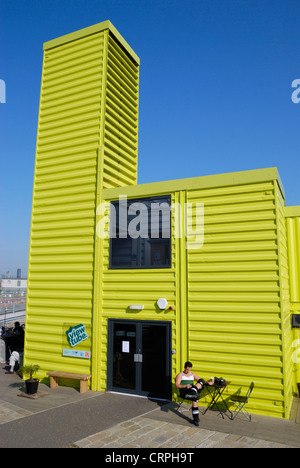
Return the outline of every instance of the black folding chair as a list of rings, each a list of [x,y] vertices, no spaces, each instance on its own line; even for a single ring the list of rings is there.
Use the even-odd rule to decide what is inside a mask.
[[[178,388],[177,390],[177,403],[178,405],[176,409],[178,410],[182,415],[184,411],[188,411],[192,408],[190,406],[188,409],[183,407],[184,401],[185,399],[181,397],[179,390]]]
[[[190,399],[186,396],[181,396],[180,389],[177,389],[177,410],[183,414],[184,411],[189,411],[191,410],[191,406],[188,407],[190,408],[184,408],[183,405],[186,400],[186,402],[189,401],[190,403],[190,404],[196,400],[194,399]]]
[[[251,394],[254,387],[254,383],[252,382],[246,394],[246,396],[234,395],[231,396],[230,399],[235,405],[236,406],[236,410],[232,412],[231,419],[234,420],[236,416],[237,416],[239,412],[242,412],[249,421],[251,421],[251,414],[246,410],[245,405],[247,404]]]

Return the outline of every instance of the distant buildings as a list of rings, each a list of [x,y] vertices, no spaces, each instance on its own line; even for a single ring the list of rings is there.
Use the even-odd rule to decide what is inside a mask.
[[[7,274],[2,276],[0,279],[0,291],[5,294],[10,293],[15,293],[26,294],[27,288],[27,280],[26,278],[22,278],[21,273],[21,269],[17,269],[17,276],[12,276]]]

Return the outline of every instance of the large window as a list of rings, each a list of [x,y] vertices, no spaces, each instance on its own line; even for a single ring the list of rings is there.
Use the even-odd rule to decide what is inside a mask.
[[[167,197],[158,197],[129,200],[126,198],[111,203],[110,222],[110,268],[159,268],[171,266],[171,200],[168,195]]]

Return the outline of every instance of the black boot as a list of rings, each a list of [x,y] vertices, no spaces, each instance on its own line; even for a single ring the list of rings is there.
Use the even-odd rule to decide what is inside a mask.
[[[198,407],[192,407],[192,412],[194,424],[197,426],[199,426],[200,422],[199,417],[199,411]]]

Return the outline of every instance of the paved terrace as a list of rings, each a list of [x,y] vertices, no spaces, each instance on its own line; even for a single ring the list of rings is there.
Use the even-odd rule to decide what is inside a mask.
[[[181,415],[176,409],[176,404],[117,394],[89,391],[81,395],[77,389],[65,387],[58,387],[52,390],[47,385],[41,384],[39,388],[40,396],[37,400],[18,395],[24,395],[24,384],[18,375],[5,375],[4,363],[0,369],[0,448],[66,448],[70,447],[93,448],[151,448],[155,449],[170,448],[287,448],[300,447],[300,400],[296,398],[291,421],[274,418],[254,415],[251,423],[239,415],[233,422],[225,416],[224,421],[216,411],[209,410],[204,416],[200,416],[200,428],[191,425],[191,414],[188,410]]]

